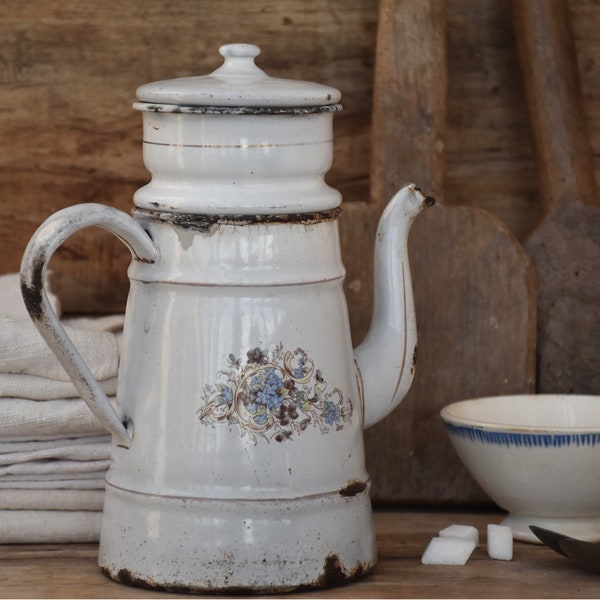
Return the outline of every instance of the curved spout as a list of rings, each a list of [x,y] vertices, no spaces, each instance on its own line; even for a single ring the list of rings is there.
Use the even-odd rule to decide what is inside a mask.
[[[409,184],[396,193],[387,206],[380,220],[376,236],[374,282],[375,288],[373,318],[366,339],[355,349],[355,357],[359,379],[362,383],[364,403],[364,428],[369,427],[388,415],[400,402],[408,391],[413,380],[417,346],[417,337],[413,295],[408,259],[407,241],[411,225],[423,208],[434,204],[433,198],[425,197],[414,184]]]

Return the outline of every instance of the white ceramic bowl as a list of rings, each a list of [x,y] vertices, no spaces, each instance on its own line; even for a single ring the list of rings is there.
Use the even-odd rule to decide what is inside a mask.
[[[518,395],[467,400],[448,405],[442,409],[441,416],[453,445],[467,469],[487,494],[502,508],[510,512],[503,523],[511,527],[515,540],[539,542],[529,529],[529,525],[538,525],[582,539],[600,542],[600,396],[554,395]]]

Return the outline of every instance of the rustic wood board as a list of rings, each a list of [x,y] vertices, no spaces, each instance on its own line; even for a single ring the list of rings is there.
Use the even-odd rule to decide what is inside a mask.
[[[515,30],[534,141],[538,179],[545,218],[526,241],[525,246],[535,267],[539,288],[538,313],[538,390],[543,393],[567,393],[600,394],[600,197],[597,185],[579,74],[579,69],[568,3],[564,0],[555,0],[549,4],[543,0],[513,0]]]
[[[515,542],[512,561],[491,560],[486,553],[486,528],[488,523],[499,523],[504,516],[497,512],[436,511],[407,510],[403,511],[376,511],[375,518],[379,559],[374,573],[343,587],[289,594],[289,598],[588,598],[598,596],[598,576],[579,569],[570,561],[544,546]],[[103,576],[97,565],[97,545],[39,545],[0,546],[0,598],[181,598],[185,596],[121,585]],[[480,547],[476,549],[465,566],[443,566],[421,565],[420,558],[428,542],[440,530],[455,522],[476,527],[480,533]],[[225,596],[206,594],[203,598],[221,598]]]
[[[414,225],[411,233],[409,251],[411,257],[418,332],[418,356],[414,382],[406,398],[390,416],[366,432],[367,466],[373,482],[372,495],[376,502],[412,504],[468,504],[489,503],[488,497],[466,471],[452,448],[439,415],[441,408],[448,403],[468,398],[535,391],[535,283],[531,267],[523,250],[516,244],[509,231],[487,212],[473,207],[447,207],[437,206],[424,213]]]
[[[535,283],[530,262],[511,232],[492,215],[475,207],[447,207],[441,202],[418,218],[411,231],[409,249],[416,308],[418,339],[416,378],[405,400],[392,415],[366,432],[367,464],[372,480],[372,496],[375,501],[415,503],[481,502],[488,499],[462,466],[451,447],[438,414],[446,403],[473,397],[533,391],[535,375]],[[388,196],[401,180],[414,182],[442,201],[445,169],[444,148],[447,106],[446,9],[445,0],[424,0],[417,5],[395,0],[381,0],[380,28],[378,32],[373,131],[379,145],[373,149],[373,189],[376,197]]]
[[[370,239],[362,238],[367,211],[372,212],[368,199],[369,124],[372,89],[373,49],[377,15],[370,0],[334,0],[325,4],[319,0],[248,1],[242,0],[220,3],[192,0],[180,0],[167,6],[160,0],[105,1],[67,0],[59,5],[49,0],[31,3],[8,0],[0,4],[0,178],[2,272],[18,271],[23,249],[34,230],[51,212],[78,202],[100,202],[129,212],[134,191],[150,178],[142,163],[142,116],[131,108],[137,86],[160,79],[209,73],[222,62],[217,47],[226,42],[243,41],[259,44],[263,52],[256,62],[271,75],[326,83],[344,91],[344,111],[335,116],[335,162],[327,180],[342,191],[346,203],[357,205],[343,217],[344,240],[353,240],[346,247],[352,324],[358,338],[365,334],[364,305],[370,306],[369,287],[360,277],[370,271],[370,262],[352,248],[373,245],[374,233]],[[52,262],[53,282],[67,312],[108,312],[123,309],[128,287],[126,268],[130,258],[126,248],[106,232],[91,231],[78,234],[59,251]]]
[[[347,209],[341,225],[344,238],[343,256],[348,269],[347,288],[355,343],[363,338],[370,316],[370,274],[369,255],[374,238],[361,238],[364,219],[377,219],[381,208],[369,201],[370,128],[377,7],[371,0],[233,0],[222,4],[200,0],[178,0],[167,7],[161,0],[102,0],[37,1],[5,0],[0,4],[0,241],[2,272],[17,271],[24,246],[36,227],[52,211],[80,201],[98,201],[129,211],[133,192],[148,180],[141,159],[141,118],[131,107],[137,85],[154,80],[207,72],[217,66],[216,48],[225,41],[250,41],[263,46],[260,65],[275,75],[320,81],[340,88],[345,110],[335,118],[335,161],[327,180],[342,191]],[[524,236],[538,220],[537,194],[508,4],[491,0],[454,0],[448,8],[450,65],[447,192],[448,202],[484,206],[502,218],[517,235]],[[129,257],[126,249],[109,235],[95,234],[72,241],[55,259],[53,267],[68,311],[108,311],[122,308],[128,285],[124,270]],[[595,146],[600,147],[600,104],[597,100],[600,78],[594,66],[600,40],[596,23],[600,15],[600,6],[589,0],[574,2],[574,19]]]

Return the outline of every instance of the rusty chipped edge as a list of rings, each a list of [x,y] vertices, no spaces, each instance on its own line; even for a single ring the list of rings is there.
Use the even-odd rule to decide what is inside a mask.
[[[211,585],[209,581],[204,585],[190,585],[174,583],[165,583],[157,582],[151,578],[146,579],[124,568],[114,573],[106,566],[101,566],[100,569],[105,576],[122,584],[132,586],[164,591],[170,593],[185,593],[189,594],[202,593],[245,594],[252,593],[256,594],[265,593],[269,594],[318,589],[343,586],[370,573],[375,568],[374,564],[364,565],[360,562],[350,570],[346,570],[336,553],[331,553],[325,558],[321,574],[312,582],[302,584],[253,586],[221,586]]]
[[[169,212],[165,211],[136,208],[132,210],[134,217],[141,220],[156,221],[201,231],[208,231],[213,225],[226,225],[241,226],[259,224],[296,224],[309,225],[337,219],[341,216],[343,209],[339,208],[318,212],[314,212],[287,214],[259,214],[243,215],[239,214],[225,215],[221,214],[213,215]]]

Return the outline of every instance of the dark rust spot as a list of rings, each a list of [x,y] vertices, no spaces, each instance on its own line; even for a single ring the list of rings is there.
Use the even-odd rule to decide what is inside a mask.
[[[325,561],[322,578],[322,585],[326,587],[332,587],[341,585],[346,581],[347,577],[342,568],[339,558],[335,555],[328,555]]]
[[[157,590],[161,590],[172,593],[193,593],[207,590],[197,589],[193,589],[188,586],[179,586],[175,584],[169,585],[163,585],[155,582],[150,579],[143,579],[133,574],[127,569],[121,569],[114,575],[107,567],[100,567],[104,575],[122,584],[131,586]]]
[[[411,364],[411,373],[415,373],[414,372],[416,368],[417,358],[417,346],[415,346],[413,353]]]
[[[425,198],[424,203],[424,208],[427,208],[432,206],[436,204],[436,201],[434,197],[425,195],[420,187],[415,185],[414,188],[416,191],[424,195]]]
[[[146,581],[139,578],[135,576],[127,569],[121,569],[114,578],[121,583],[126,585],[150,587],[154,587]],[[105,574],[110,576],[110,573],[103,567],[103,571]]]
[[[40,320],[43,315],[42,309],[43,289],[44,265],[43,259],[40,259],[34,268],[33,279],[31,286],[28,286],[21,275],[21,292],[26,308],[33,319]]]
[[[352,497],[357,495],[363,492],[367,489],[367,482],[359,480],[350,480],[347,485],[339,490],[339,494],[345,497]]]
[[[323,572],[319,579],[315,582],[315,587],[334,587],[343,585],[353,580],[362,576],[368,572],[360,563],[351,571],[347,573],[336,554],[331,554],[326,557],[323,568]]]

